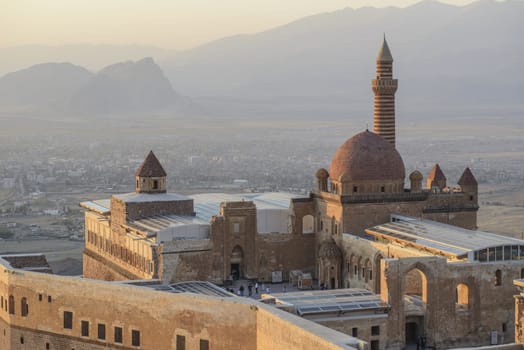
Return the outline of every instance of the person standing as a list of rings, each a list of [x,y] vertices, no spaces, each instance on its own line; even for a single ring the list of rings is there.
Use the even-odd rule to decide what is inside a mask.
[[[259,286],[257,281],[255,284],[255,294],[258,294],[259,290]]]

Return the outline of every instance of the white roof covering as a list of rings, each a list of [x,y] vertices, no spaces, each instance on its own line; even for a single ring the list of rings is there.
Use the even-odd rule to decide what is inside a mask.
[[[81,202],[80,206],[103,215],[106,215],[110,213],[110,199],[100,199],[102,200],[97,200]]]
[[[148,232],[148,236],[154,236],[157,232],[162,232],[173,237],[186,238],[190,236],[194,238],[205,238],[209,233],[209,228],[205,229],[201,226],[209,225],[212,216],[218,215],[221,202],[253,201],[257,208],[257,228],[259,233],[268,233],[275,232],[284,233],[288,232],[288,223],[290,203],[293,198],[308,198],[303,195],[281,192],[249,193],[230,194],[222,193],[208,193],[186,196],[174,193],[152,194],[133,193],[115,195],[113,196],[126,202],[143,202],[189,200],[193,198],[196,216],[164,215],[157,215],[139,219],[128,222],[128,226],[144,232]],[[110,214],[110,199],[81,202],[82,207],[104,215]],[[181,226],[188,226],[184,230]]]
[[[399,215],[391,215],[392,222],[372,227],[365,231],[369,234],[393,240],[400,240],[424,247],[430,250],[442,252],[448,255],[455,256],[465,256],[476,251],[503,246],[517,246],[524,245],[524,240],[514,238],[477,230],[470,230],[425,219]]]
[[[256,206],[258,211],[266,209],[289,209],[291,200],[297,198],[308,198],[302,195],[285,192],[267,192],[263,193],[244,193],[236,194],[214,193],[208,193],[191,195],[190,197],[194,199],[194,206],[197,217],[201,218],[209,222],[212,216],[218,214],[221,201],[222,202],[249,201],[253,201]]]
[[[209,223],[201,219],[194,216],[166,215],[157,215],[138,219],[128,222],[127,226],[143,232],[147,232],[148,237],[157,235],[158,241],[164,241],[174,239],[204,239],[209,237]]]
[[[127,203],[146,202],[152,202],[173,201],[188,200],[191,198],[184,195],[179,194],[175,193],[156,193],[152,194],[146,193],[140,193],[132,192],[130,193],[113,195],[113,197],[121,200]]]
[[[381,309],[387,308],[390,306],[383,302],[378,295],[364,289],[352,288],[348,289],[319,290],[270,294],[280,301],[294,306],[298,314],[302,316],[310,314],[315,314],[339,312],[357,311]]]

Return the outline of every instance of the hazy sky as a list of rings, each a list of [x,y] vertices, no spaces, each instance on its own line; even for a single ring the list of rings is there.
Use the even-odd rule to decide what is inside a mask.
[[[158,46],[170,49],[183,49],[199,45],[208,41],[229,35],[256,32],[278,26],[308,15],[336,10],[346,7],[358,8],[364,6],[384,7],[389,6],[409,6],[421,0],[0,0],[0,47],[31,44],[58,45],[73,43],[112,44],[142,44]],[[447,0],[443,2],[464,6],[474,0]]]

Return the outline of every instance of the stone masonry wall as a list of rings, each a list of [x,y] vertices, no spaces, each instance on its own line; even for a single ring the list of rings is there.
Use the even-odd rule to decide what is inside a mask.
[[[0,275],[0,290],[3,306],[0,310],[0,344],[2,349],[18,350],[37,349],[69,350],[73,349],[140,349],[145,350],[176,349],[177,337],[185,337],[186,349],[191,350],[199,349],[201,340],[208,341],[211,349],[249,350],[278,348],[283,350],[300,349],[355,349],[350,346],[359,346],[360,341],[335,331],[265,305],[242,298],[233,297],[225,299],[196,295],[170,293],[132,286],[92,280],[35,273],[11,269],[1,261],[3,271]],[[140,333],[140,345],[131,344],[132,330]],[[115,327],[122,328],[122,341],[118,342],[115,336]],[[88,335],[82,335],[81,321],[87,322]],[[100,325],[105,325],[105,337],[101,340],[98,331]],[[10,297],[14,302],[13,313],[7,306],[7,301]],[[22,314],[22,299],[27,303],[27,314]],[[68,313],[72,316],[70,326],[65,320]]]
[[[398,343],[402,348],[405,337],[405,323],[408,315],[405,311],[403,295],[409,291],[409,282],[407,277],[414,268],[424,275],[423,282],[427,284],[424,289],[425,309],[423,320],[423,327],[428,339],[428,345],[442,348],[489,345],[492,330],[497,332],[499,343],[513,342],[514,336],[514,313],[513,296],[516,292],[516,287],[512,284],[514,278],[519,278],[524,265],[524,261],[503,261],[499,263],[447,263],[443,257],[415,257],[398,259],[386,259],[382,261],[383,278],[381,295],[383,299],[392,306],[389,314],[390,322],[397,326],[388,328],[388,339],[391,347]],[[458,306],[456,297],[458,284],[467,285],[467,304]],[[501,282],[499,286],[494,283],[497,269],[501,271]]]

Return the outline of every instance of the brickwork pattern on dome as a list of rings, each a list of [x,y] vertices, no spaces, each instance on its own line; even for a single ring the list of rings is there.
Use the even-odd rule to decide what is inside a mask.
[[[369,180],[403,180],[405,176],[405,169],[403,161],[398,151],[392,145],[379,135],[366,130],[352,137],[339,147],[332,160],[330,170],[330,175],[332,179],[338,179],[343,175],[354,181]]]

